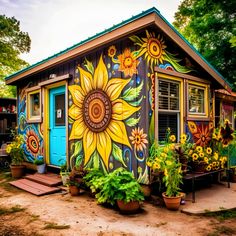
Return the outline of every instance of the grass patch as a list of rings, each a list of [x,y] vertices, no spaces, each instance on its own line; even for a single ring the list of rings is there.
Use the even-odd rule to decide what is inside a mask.
[[[214,217],[220,221],[223,221],[229,219],[236,218],[236,209],[232,210],[229,210],[217,212],[211,212],[206,210],[204,214],[204,216],[210,217]]]
[[[234,228],[232,228],[225,226],[218,226],[214,229],[216,230],[206,235],[209,236],[214,236],[229,235],[235,235],[236,232]]]
[[[157,223],[156,222],[155,227],[159,227],[167,224],[167,222],[159,222],[161,223]]]
[[[66,229],[70,228],[70,225],[58,225],[57,223],[47,222],[49,223],[45,223],[45,225],[43,229],[60,229],[58,230]]]
[[[23,211],[26,209],[21,207],[22,206],[17,205],[15,206],[14,206],[10,208],[8,208],[0,207],[0,215],[9,214],[10,214]]]
[[[31,214],[30,216],[31,218],[28,223],[29,223],[39,220],[40,216],[38,215]]]

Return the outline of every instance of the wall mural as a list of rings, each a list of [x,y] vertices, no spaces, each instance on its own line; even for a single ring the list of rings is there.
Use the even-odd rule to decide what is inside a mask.
[[[28,124],[26,118],[26,96],[25,89],[30,86],[29,85],[29,83],[27,86],[20,90],[19,89],[18,106],[18,132],[24,136],[25,142],[23,146],[25,156],[27,161],[32,162],[40,155],[43,155],[43,139],[42,128],[41,124]]]
[[[86,167],[91,167],[102,168],[105,173],[115,168],[114,163],[118,163],[126,167],[131,171],[135,172],[139,182],[144,183],[148,183],[149,179],[148,174],[148,169],[145,164],[145,160],[148,154],[148,144],[154,140],[154,100],[155,96],[154,91],[154,65],[167,69],[175,70],[185,74],[192,70],[179,64],[181,60],[166,50],[167,47],[163,38],[160,34],[156,37],[154,32],[150,32],[146,31],[146,37],[141,37],[134,35],[129,38],[129,46],[123,47],[120,51],[118,45],[112,45],[99,55],[98,59],[95,58],[90,61],[85,58],[78,66],[76,70],[76,77],[73,84],[69,86],[69,137],[70,163],[71,167],[82,164]]]

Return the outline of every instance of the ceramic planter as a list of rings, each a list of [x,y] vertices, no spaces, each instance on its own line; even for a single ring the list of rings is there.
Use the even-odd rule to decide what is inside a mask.
[[[166,207],[168,208],[166,209],[173,210],[177,210],[179,209],[182,195],[181,194],[178,196],[174,197],[170,197],[166,196],[165,192],[163,193],[162,194]]]
[[[15,178],[20,178],[24,175],[24,171],[25,167],[24,165],[10,165],[12,177]]]
[[[37,172],[41,174],[45,173],[46,168],[46,164],[41,164],[43,165],[37,165]]]
[[[125,203],[125,202],[121,200],[117,200],[117,204],[121,212],[126,213],[134,213],[138,211],[140,207],[140,205],[139,201],[131,201],[127,203]]]

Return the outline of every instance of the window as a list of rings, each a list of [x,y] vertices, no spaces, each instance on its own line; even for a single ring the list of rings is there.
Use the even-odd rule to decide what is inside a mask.
[[[41,101],[40,90],[35,90],[37,91],[29,92],[27,94],[27,121],[30,122],[41,122]]]
[[[179,133],[179,127],[180,99],[180,83],[173,81],[166,80],[160,79],[158,85],[158,140],[160,141],[164,141],[165,139],[167,127],[171,129],[171,133],[175,135],[178,139]]]
[[[207,95],[207,85],[205,86],[204,87],[190,84],[188,86],[188,113],[191,115],[207,116],[208,111],[208,107],[209,99]]]

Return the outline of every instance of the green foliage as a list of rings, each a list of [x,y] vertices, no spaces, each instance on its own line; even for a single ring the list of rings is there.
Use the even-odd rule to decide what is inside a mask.
[[[199,51],[227,80],[233,84],[236,90],[236,59],[235,55],[236,51],[236,47],[232,47],[230,43],[236,33],[235,1],[231,0],[222,0],[224,1],[216,0],[183,0],[175,14],[175,21],[173,24],[189,42],[195,46]]]
[[[128,127],[133,127],[137,125],[140,119],[140,117],[136,118],[130,118],[125,121],[126,125],[130,126]]]
[[[12,164],[13,165],[21,165],[24,160],[24,152],[22,146],[24,142],[24,140],[23,135],[14,135],[13,141],[9,144],[7,145],[6,152],[11,156]]]
[[[20,29],[20,22],[13,17],[9,18],[4,15],[0,15],[0,97],[16,97],[16,92],[15,87],[10,86],[6,86],[4,79],[7,75],[11,74],[29,65],[23,60],[19,57],[21,53],[30,52],[30,47],[31,41],[28,33],[22,32]]]
[[[40,159],[36,158],[33,163],[36,165],[40,165],[44,164],[44,160],[42,159]]]
[[[110,173],[105,176],[103,185],[101,190],[96,196],[98,203],[108,203],[112,205],[114,205],[115,204],[117,200],[122,200],[126,203],[132,201],[140,201],[144,200],[144,197],[139,184],[131,173],[125,169],[121,167]]]
[[[139,95],[142,89],[144,84],[143,85],[143,80],[140,85],[134,88],[130,87],[126,90],[125,90],[122,98],[126,101],[130,102],[131,101],[136,100]]]
[[[114,143],[112,145],[112,154],[115,159],[120,162],[123,166],[127,167],[127,166],[124,161],[123,159],[122,150],[121,148]]]
[[[83,181],[84,181],[86,186],[90,188],[93,193],[99,192],[101,189],[103,185],[103,183],[105,176],[103,172],[100,170],[95,168],[93,169],[88,170],[88,173],[83,177]]]

